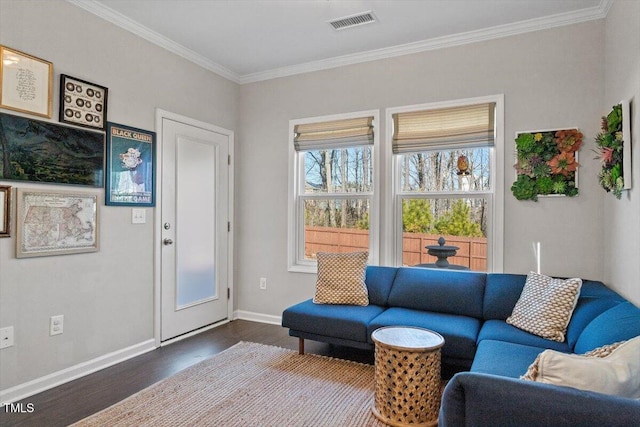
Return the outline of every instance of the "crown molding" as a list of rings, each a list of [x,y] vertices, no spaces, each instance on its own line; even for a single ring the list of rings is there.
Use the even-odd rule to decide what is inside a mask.
[[[396,46],[347,55],[285,67],[240,76],[240,83],[245,84],[316,71],[325,70],[339,67],[433,50],[463,45],[537,31],[543,30],[605,18],[611,6],[615,0],[602,0],[598,6],[577,11],[559,14],[492,27],[484,29],[435,38]]]
[[[118,12],[106,6],[101,3],[89,0],[66,0],[67,2],[79,7],[150,42],[202,67],[234,82],[240,83],[240,75],[219,64],[218,64],[154,31],[146,27]]]
[[[236,83],[243,84],[251,83],[367,62],[468,44],[569,25],[605,18],[615,0],[601,0],[598,6],[509,24],[416,42],[321,60],[259,72],[242,75],[230,70],[175,42],[98,2],[87,0],[65,0],[100,17],[140,37]]]

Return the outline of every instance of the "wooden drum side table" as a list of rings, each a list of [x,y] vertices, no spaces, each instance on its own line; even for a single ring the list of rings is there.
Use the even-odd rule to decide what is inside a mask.
[[[375,397],[372,411],[377,418],[386,424],[393,426],[437,426],[441,397],[441,357],[440,350],[444,343],[444,338],[439,334],[424,328],[391,326],[377,329],[371,334],[375,345]]]

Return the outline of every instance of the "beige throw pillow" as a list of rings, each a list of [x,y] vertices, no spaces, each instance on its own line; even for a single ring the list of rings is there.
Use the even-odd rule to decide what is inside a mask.
[[[506,322],[518,328],[547,339],[560,342],[564,342],[566,330],[577,302],[583,280],[576,278],[562,280],[539,274],[531,271],[527,277],[525,285],[511,315],[507,318]]]
[[[581,356],[588,357],[598,357],[600,358],[605,357],[612,353],[615,349],[626,341],[621,341],[616,343],[602,346],[585,353]],[[525,380],[532,381],[536,381],[539,373],[539,364],[541,357],[541,352],[534,361],[529,367],[527,371],[520,379]]]
[[[368,252],[333,253],[317,252],[318,273],[317,277],[316,290],[313,302],[319,304],[339,304],[364,306],[369,305],[368,292],[365,281]]]
[[[620,344],[609,354],[603,357],[591,357],[583,355],[568,354],[552,350],[546,350],[539,355],[538,366],[538,373],[534,381],[549,384],[572,387],[579,389],[635,399],[640,399],[640,336]]]

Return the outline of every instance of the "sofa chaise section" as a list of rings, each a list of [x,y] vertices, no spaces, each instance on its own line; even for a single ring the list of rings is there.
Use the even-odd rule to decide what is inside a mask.
[[[365,280],[369,298],[369,305],[365,306],[320,304],[315,304],[311,298],[284,310],[282,318],[282,326],[289,328],[289,335],[299,338],[299,353],[304,354],[304,340],[308,339],[336,345],[341,345],[363,349],[372,349],[373,345],[368,332],[368,326],[374,318],[384,312],[392,284],[397,272],[397,268],[374,266],[368,266]]]

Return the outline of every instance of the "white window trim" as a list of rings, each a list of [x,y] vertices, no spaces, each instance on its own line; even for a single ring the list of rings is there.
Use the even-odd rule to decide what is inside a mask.
[[[464,192],[470,196],[487,197],[489,201],[493,200],[493,212],[487,224],[489,237],[487,243],[489,261],[488,272],[503,272],[504,266],[504,174],[504,94],[488,96],[389,108],[385,109],[386,142],[384,156],[391,165],[387,170],[385,185],[385,194],[391,194],[391,203],[387,203],[384,209],[384,216],[386,220],[384,224],[384,241],[393,243],[386,245],[382,254],[382,260],[391,265],[402,265],[402,221],[401,200],[406,197],[421,198],[419,194],[408,194],[400,192],[397,180],[397,173],[400,169],[400,156],[394,156],[391,143],[393,136],[393,114],[428,109],[448,108],[472,104],[495,102],[496,106],[495,115],[495,144],[492,149],[491,162],[491,167],[495,174],[491,183],[492,187],[492,195],[485,192]],[[430,194],[428,198],[442,197],[452,193],[438,193],[438,195]]]
[[[374,139],[372,151],[373,159],[372,193],[361,193],[370,196],[369,225],[369,263],[375,265],[379,263],[380,207],[380,151],[380,110],[369,110],[357,112],[331,115],[290,120],[289,129],[288,148],[289,152],[288,201],[288,272],[317,273],[317,261],[304,259],[304,222],[298,199],[304,188],[304,179],[303,162],[299,161],[300,157],[293,146],[295,125],[319,122],[364,117],[373,117],[374,133]],[[349,198],[354,196],[335,195],[331,198]],[[302,244],[302,253],[299,252]]]

